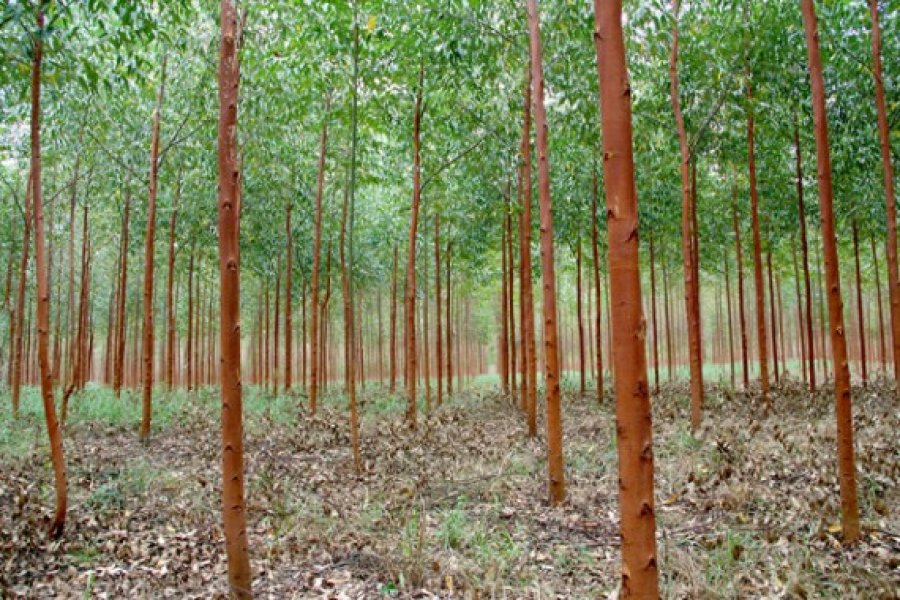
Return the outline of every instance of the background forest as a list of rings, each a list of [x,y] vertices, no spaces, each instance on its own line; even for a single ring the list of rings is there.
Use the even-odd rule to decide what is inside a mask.
[[[900,582],[898,379],[900,375],[900,306],[893,169],[900,158],[900,0],[593,0],[240,1],[6,0],[0,17],[0,597],[251,596],[282,597],[896,597]]]

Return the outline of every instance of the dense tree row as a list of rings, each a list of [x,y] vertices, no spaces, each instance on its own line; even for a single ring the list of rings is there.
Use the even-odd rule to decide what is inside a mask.
[[[895,2],[662,2],[585,2],[393,2],[299,3],[288,0],[236,7],[234,0],[148,4],[100,0],[77,3],[13,0],[0,12],[0,99],[0,265],[4,265],[0,365],[16,413],[23,385],[41,385],[58,493],[53,535],[61,535],[67,506],[62,436],[68,407],[91,382],[142,395],[141,440],[152,444],[153,399],[171,389],[221,385],[225,524],[231,584],[237,596],[250,595],[242,467],[241,382],[292,395],[312,414],[330,389],[347,393],[354,465],[361,470],[366,440],[359,440],[357,386],[380,385],[406,396],[408,426],[482,374],[497,372],[502,392],[520,407],[531,437],[537,436],[538,411],[546,411],[549,501],[565,501],[562,387],[605,401],[604,384],[612,385],[617,409],[624,595],[657,595],[650,398],[662,380],[689,379],[692,430],[701,430],[705,378],[759,391],[765,405],[771,386],[796,377],[814,391],[826,381],[835,384],[843,537],[851,543],[858,535],[850,380],[900,376],[900,315],[893,163],[897,158],[899,9]]]

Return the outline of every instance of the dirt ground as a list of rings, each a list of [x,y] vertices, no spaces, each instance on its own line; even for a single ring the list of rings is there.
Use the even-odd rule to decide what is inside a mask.
[[[426,417],[415,435],[401,425],[402,400],[371,389],[364,393],[363,444],[366,473],[354,475],[349,449],[349,427],[337,397],[313,419],[297,407],[302,399],[257,399],[272,406],[247,412],[246,432],[248,519],[255,594],[261,598],[616,598],[618,562],[616,455],[612,406],[567,393],[563,406],[569,500],[563,508],[548,508],[544,441],[525,439],[521,412],[494,392],[476,388]],[[900,598],[900,409],[900,403],[885,384],[855,390],[857,476],[864,531],[862,542],[846,549],[840,543],[833,398],[827,389],[812,397],[795,383],[776,390],[768,416],[754,396],[709,388],[702,429],[695,438],[689,432],[686,387],[668,387],[654,399],[658,550],[663,596],[669,598]],[[215,396],[209,391],[172,409],[174,417],[143,447],[132,424],[75,423],[66,428],[71,510],[63,540],[51,543],[45,534],[52,506],[51,472],[45,443],[36,434],[29,450],[3,456],[0,466],[0,597],[201,598],[225,597],[225,562],[220,519],[220,443]]]

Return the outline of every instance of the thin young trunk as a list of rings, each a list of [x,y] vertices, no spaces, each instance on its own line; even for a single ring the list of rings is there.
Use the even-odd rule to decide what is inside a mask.
[[[430,261],[425,260],[423,265],[424,273],[423,283],[424,293],[422,322],[423,342],[422,346],[423,362],[423,375],[425,394],[425,402],[426,412],[430,413],[432,407],[430,373],[430,355],[429,324],[428,313],[429,315],[428,298],[428,265]]]
[[[670,306],[669,297],[669,284],[668,271],[664,262],[663,269],[663,280],[664,312],[666,335],[667,376],[669,382],[671,382],[674,374],[673,332],[672,331]],[[598,320],[599,318],[599,306],[598,308]]]
[[[874,236],[870,236],[870,241],[873,260],[875,279],[878,320],[878,324],[881,370],[884,371],[887,359],[884,326],[881,281],[877,250]]]
[[[140,432],[140,440],[147,441],[150,432],[152,405],[152,393],[154,361],[154,322],[153,318],[154,276],[154,253],[156,206],[158,183],[159,152],[161,115],[165,88],[166,60],[164,55],[161,70],[161,76],[156,106],[154,113],[151,139],[150,170],[145,250],[143,297],[142,368],[142,418]]]
[[[682,211],[681,226],[683,265],[685,284],[685,295],[690,357],[691,417],[691,427],[694,431],[699,427],[703,401],[702,356],[702,344],[700,328],[699,297],[699,283],[696,279],[695,254],[694,243],[691,230],[693,209],[693,196],[689,169],[691,160],[684,120],[681,107],[677,66],[679,33],[678,26],[680,0],[672,0],[673,19],[672,45],[669,66],[671,100],[680,147],[680,165],[682,196]]]
[[[806,368],[808,351],[804,331],[804,314],[806,313],[801,295],[799,271],[797,261],[796,246],[792,244],[792,258],[794,275],[797,310],[798,319],[796,323],[801,356],[800,369],[802,378],[805,384],[808,383],[807,372]]]
[[[862,296],[862,291],[861,270],[859,252],[859,238],[857,222],[854,218],[852,221],[852,237],[855,262],[856,293],[857,314],[859,341],[859,350],[861,365],[861,377],[863,386],[867,385],[868,379],[866,340],[865,323]]]
[[[514,304],[514,283],[515,261],[512,242],[513,241],[511,207],[507,201],[506,224],[507,285],[507,311],[509,322],[509,364],[510,386],[512,397],[515,404],[518,386],[517,375],[517,360],[522,357],[517,356],[515,315]]]
[[[262,369],[261,370],[261,383],[263,390],[267,390],[270,380],[271,373],[270,369],[271,349],[271,309],[269,280],[265,281],[265,289],[263,295],[263,342]]]
[[[452,298],[451,291],[451,263],[452,249],[451,242],[448,242],[445,254],[446,268],[446,337],[447,359],[447,394],[448,398],[452,396],[453,392],[453,341],[451,315],[451,302]]]
[[[776,275],[775,281],[778,321],[779,334],[778,336],[780,347],[780,353],[782,364],[782,372],[783,376],[787,376],[787,357],[785,345],[784,322],[783,305],[782,298],[781,277]]]
[[[772,261],[771,250],[767,254],[767,269],[768,277],[769,299],[770,314],[771,334],[773,354],[773,368],[776,385],[780,382],[779,363],[777,331],[777,320],[772,267]]]
[[[442,334],[441,291],[441,264],[440,241],[440,216],[437,212],[435,215],[435,239],[434,243],[435,261],[435,314],[436,336],[436,366],[437,388],[437,405],[441,407],[443,400],[443,357]],[[379,297],[379,351],[381,345],[380,334],[381,330],[380,317],[381,313],[380,308],[380,294]],[[380,359],[380,350],[379,353],[379,379],[381,374]]]
[[[821,365],[824,380],[827,382],[829,377],[827,344],[825,318],[825,306],[826,302],[825,293],[823,286],[821,244],[816,246],[815,269],[816,267],[816,286],[818,294],[818,314],[821,354]]]
[[[397,364],[397,292],[398,266],[398,244],[394,243],[391,295],[390,318],[389,365],[389,391],[393,394],[396,390]]]
[[[857,500],[849,369],[848,365],[834,216],[830,155],[823,72],[819,48],[817,21],[813,0],[801,0],[802,15],[808,55],[811,85],[817,155],[817,168],[823,244],[828,292],[828,307],[834,367],[838,450],[838,466],[840,486],[843,536],[846,543],[853,543],[859,536],[859,514]]]
[[[352,436],[351,443],[355,472],[360,473],[362,466],[359,444],[359,435],[356,392],[355,361],[352,355],[354,347],[354,312],[350,288],[351,284],[346,255],[346,235],[349,207],[349,189],[344,195],[342,214],[340,238],[340,259],[344,328],[345,377],[350,415]]]
[[[610,291],[616,314],[612,320],[615,350],[613,357],[616,400],[617,443],[619,462],[619,497],[622,552],[621,593],[623,598],[659,598],[655,531],[652,424],[644,338],[644,323],[639,265],[638,209],[635,185],[632,140],[631,98],[621,21],[621,0],[594,0],[596,49],[600,87],[600,99],[602,122],[604,180],[608,210]]]
[[[320,372],[319,363],[319,286],[321,254],[322,212],[322,197],[324,188],[328,129],[328,112],[330,104],[330,99],[326,98],[325,109],[321,135],[315,203],[313,261],[311,279],[311,312],[310,335],[312,341],[310,351],[310,388],[309,392],[310,412],[314,415],[317,407]]]
[[[292,362],[293,358],[292,335],[292,303],[293,281],[293,253],[291,219],[291,204],[289,200],[286,210],[286,262],[285,285],[284,324],[285,371],[284,384],[285,393],[290,393],[292,385]]]
[[[37,306],[38,356],[40,375],[40,385],[53,466],[56,500],[56,509],[49,531],[51,539],[59,538],[62,534],[65,522],[67,506],[67,484],[61,432],[57,421],[49,355],[50,299],[49,278],[45,256],[44,220],[41,183],[40,126],[40,90],[44,27],[44,15],[39,5],[37,16],[37,26],[38,32],[35,36],[31,82],[31,182],[34,211],[36,284],[38,300]]]
[[[189,259],[188,278],[188,312],[187,335],[185,359],[185,371],[186,387],[189,392],[193,390],[194,384],[194,342],[195,338],[194,331],[194,295],[196,291],[195,276],[195,246],[192,242]],[[124,338],[120,342],[122,351],[124,349]]]
[[[301,334],[302,338],[301,349],[302,355],[301,357],[302,385],[304,392],[307,388],[308,382],[307,375],[308,353],[307,320],[307,282],[304,278],[302,293],[302,297],[301,310],[302,314],[301,323]]]
[[[815,360],[815,347],[813,333],[813,316],[812,291],[810,277],[808,243],[803,190],[803,179],[802,156],[800,143],[799,124],[795,115],[794,138],[797,192],[803,269],[805,292],[805,320],[807,340],[807,346],[808,374],[810,391],[814,393],[816,389]]]
[[[556,505],[561,504],[566,498],[560,405],[561,396],[556,295],[556,286],[550,178],[548,129],[544,101],[544,83],[540,29],[537,0],[526,0],[528,16],[532,80],[534,88],[533,103],[538,159],[538,182],[540,209],[542,278],[543,297],[542,302],[544,322],[544,348],[547,425],[548,469],[550,503]]]
[[[68,399],[75,390],[83,390],[85,378],[85,334],[88,323],[87,319],[89,295],[89,273],[88,269],[89,263],[88,255],[90,241],[88,219],[88,205],[85,201],[82,208],[82,239],[80,285],[77,330],[75,340],[73,369],[70,380],[63,393],[60,411],[60,422],[65,425],[67,418]]]
[[[725,265],[726,304],[727,315],[729,358],[729,365],[731,388],[735,389],[736,384],[735,371],[735,353],[734,344],[733,317],[729,261],[726,254]]]
[[[407,382],[407,402],[406,421],[410,428],[415,430],[417,425],[417,400],[416,385],[417,369],[415,320],[416,280],[415,266],[416,262],[416,240],[419,208],[421,196],[421,159],[420,138],[423,107],[424,63],[420,63],[413,119],[413,194],[408,242],[405,300],[405,359]]]
[[[881,60],[881,35],[877,0],[869,0],[869,5],[872,24],[872,39],[873,73],[880,145],[885,193],[887,229],[886,249],[890,306],[894,373],[895,380],[900,382],[900,277],[898,277],[896,207],[889,127],[887,118]]]
[[[221,40],[218,78],[219,84],[218,157],[218,217],[220,352],[220,379],[222,399],[222,443],[223,513],[229,584],[233,598],[252,598],[244,491],[242,402],[240,340],[240,246],[239,241],[240,203],[238,183],[239,165],[237,144],[239,65],[236,51],[239,41],[238,18],[234,0],[221,0]]]
[[[737,270],[736,274],[738,291],[738,307],[741,341],[741,353],[743,382],[744,390],[748,389],[749,385],[748,337],[745,313],[743,271],[743,256],[739,220],[738,221],[737,200],[736,201],[737,192],[736,187],[733,191],[732,204],[733,226],[735,239]]]
[[[525,337],[525,348],[527,379],[529,383],[528,394],[525,402],[527,417],[528,437],[533,438],[537,435],[537,356],[535,334],[534,297],[532,274],[531,237],[532,231],[532,190],[531,123],[531,78],[529,65],[525,79],[523,109],[522,143],[521,153],[522,157],[521,176],[523,196],[522,227],[520,259],[523,277],[522,283],[523,291],[521,298],[524,308],[523,332]]]
[[[657,321],[657,297],[656,284],[654,236],[650,231],[649,238],[649,254],[651,278],[651,311],[653,335],[653,358],[654,380],[654,392],[659,393],[659,333]]]
[[[279,376],[280,354],[281,348],[280,344],[281,292],[281,262],[279,258],[276,267],[275,302],[274,310],[273,337],[273,376],[271,382],[271,395],[277,395],[278,384]]]
[[[32,180],[33,174],[29,174],[25,195],[24,220],[21,257],[14,323],[11,366],[11,396],[13,417],[18,419],[23,369],[23,332],[26,307],[25,302],[32,221],[32,193],[33,189]]]
[[[498,356],[501,391],[504,397],[509,396],[509,341],[507,308],[508,280],[506,275],[507,267],[507,251],[505,225],[505,216],[501,233],[501,290],[499,299],[500,303],[500,328],[498,336]]]
[[[763,277],[762,250],[760,230],[755,155],[755,144],[752,75],[749,57],[749,33],[750,23],[749,0],[744,0],[745,35],[744,42],[744,63],[748,159],[748,173],[750,190],[754,272],[755,300],[759,367],[760,365],[761,394],[764,402],[768,402],[769,382],[764,281]]]
[[[585,373],[586,369],[585,358],[585,336],[583,320],[582,279],[582,249],[580,235],[577,240],[576,263],[576,299],[577,321],[579,352],[579,364],[580,384],[579,389],[581,398],[585,396]]]
[[[172,214],[170,220],[169,235],[168,267],[166,293],[166,310],[167,320],[166,349],[165,382],[169,390],[173,389],[174,379],[175,351],[175,332],[174,293],[175,235],[177,222],[178,202],[181,190],[181,174],[180,172],[173,202]]]

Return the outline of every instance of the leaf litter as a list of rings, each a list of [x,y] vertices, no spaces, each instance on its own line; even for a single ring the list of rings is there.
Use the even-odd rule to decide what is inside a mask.
[[[616,451],[612,407],[566,391],[563,404],[569,501],[560,508],[548,507],[544,440],[526,440],[522,415],[511,401],[488,389],[473,388],[421,420],[418,432],[408,430],[396,412],[383,411],[385,391],[371,387],[362,393],[364,473],[354,473],[344,407],[326,405],[314,418],[305,413],[298,398],[295,418],[277,419],[269,411],[246,414],[245,450],[248,529],[256,595],[274,598],[617,598],[619,558]],[[885,381],[854,389],[857,473],[863,532],[860,543],[842,547],[836,467],[833,391],[826,387],[811,395],[801,384],[789,380],[772,392],[771,410],[766,411],[755,388],[741,393],[709,386],[702,428],[695,436],[689,430],[686,385],[667,385],[653,398],[658,547],[662,593],[667,598],[900,598],[900,440],[897,395]],[[144,447],[131,429],[97,424],[70,425],[65,432],[70,486],[69,517],[63,539],[51,542],[45,534],[52,510],[52,485],[45,446],[6,460],[0,475],[0,596],[15,598],[227,598],[223,535],[220,522],[220,432],[208,404],[189,405]]]

